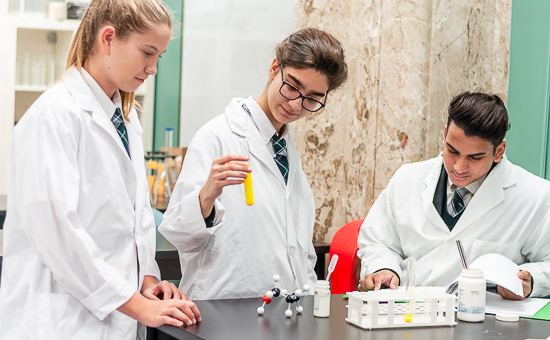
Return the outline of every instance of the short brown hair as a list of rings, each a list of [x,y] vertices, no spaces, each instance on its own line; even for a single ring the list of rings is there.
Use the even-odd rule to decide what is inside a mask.
[[[451,101],[448,111],[448,117],[447,128],[452,121],[458,127],[463,130],[465,135],[469,137],[474,136],[479,137],[491,142],[495,148],[503,141],[509,128],[508,115],[507,110],[501,98],[496,95],[483,93],[471,92],[464,92],[455,96]]]
[[[278,63],[283,66],[289,66],[299,69],[312,68],[326,76],[329,84],[329,91],[336,89],[346,81],[348,73],[347,65],[345,61],[344,51],[342,46],[338,40],[328,33],[314,28],[304,28],[293,33],[283,41],[277,45],[275,50]]]

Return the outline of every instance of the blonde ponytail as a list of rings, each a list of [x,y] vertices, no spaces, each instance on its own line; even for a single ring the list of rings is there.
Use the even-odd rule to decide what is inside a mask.
[[[101,28],[108,24],[113,26],[119,39],[123,39],[133,32],[144,33],[152,30],[157,24],[165,24],[172,28],[172,17],[171,13],[161,0],[92,0],[85,13],[74,37],[70,48],[67,63],[67,69],[74,67],[80,70],[86,61],[94,52],[94,48],[96,36]],[[135,98],[134,92],[126,92],[120,91],[124,118],[128,121],[128,116],[133,106],[140,107]]]

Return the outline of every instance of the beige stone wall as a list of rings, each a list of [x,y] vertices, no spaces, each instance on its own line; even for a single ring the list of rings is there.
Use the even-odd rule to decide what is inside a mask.
[[[330,241],[337,230],[347,222],[364,217],[393,174],[402,164],[431,158],[440,153],[447,106],[452,96],[464,90],[498,93],[506,102],[508,83],[509,50],[511,11],[511,0],[295,0],[295,28],[315,27],[328,31],[340,40],[344,46],[349,70],[349,79],[341,89],[329,95],[327,107],[323,112],[312,114],[293,125],[292,131],[303,161],[303,165],[315,196],[317,212],[314,239]]]

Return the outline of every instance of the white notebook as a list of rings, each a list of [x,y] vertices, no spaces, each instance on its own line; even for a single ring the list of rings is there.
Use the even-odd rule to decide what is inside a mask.
[[[483,255],[476,259],[469,267],[470,268],[482,269],[485,280],[489,283],[495,284],[509,290],[510,291],[519,296],[523,297],[523,288],[521,279],[517,278],[517,273],[520,271],[519,266],[509,259],[502,255],[492,253]],[[458,288],[458,282],[459,276],[447,287],[446,292],[453,294],[457,292]]]

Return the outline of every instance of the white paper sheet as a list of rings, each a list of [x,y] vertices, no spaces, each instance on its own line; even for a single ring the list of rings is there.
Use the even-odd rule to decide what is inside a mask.
[[[520,271],[519,266],[512,261],[502,255],[490,253],[492,254],[486,254],[481,256],[472,263],[469,267],[483,270],[484,277],[488,283],[492,283],[507,289],[517,295],[523,297],[523,288],[521,279],[517,278],[517,273]],[[457,282],[460,276],[448,286],[447,293],[455,293],[457,289]]]
[[[516,314],[520,316],[529,317],[533,316],[550,301],[550,299],[536,298],[528,298],[519,301],[507,300],[503,299],[500,295],[491,292],[487,292],[486,309],[486,314],[495,314],[503,312]]]
[[[541,309],[549,303],[550,299],[540,298],[528,298],[519,301],[507,300],[503,299],[498,293],[486,292],[486,314],[494,314],[503,312],[516,314],[525,317],[532,317]],[[415,287],[415,291],[430,291],[445,292],[446,287]],[[404,291],[405,287],[399,285],[398,290]]]

